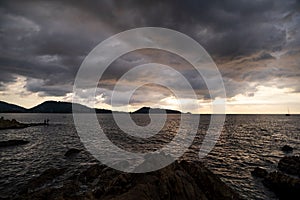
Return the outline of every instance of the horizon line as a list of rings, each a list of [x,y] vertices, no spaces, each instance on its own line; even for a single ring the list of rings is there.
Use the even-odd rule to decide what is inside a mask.
[[[162,108],[147,106],[142,106],[137,109],[133,111],[126,111],[111,109],[94,107],[94,108],[87,105],[74,102],[66,101],[47,100],[37,104],[36,105],[31,107],[27,107],[17,104],[5,101],[0,100],[0,102],[2,102],[13,105],[18,106],[27,110],[31,109],[46,102],[56,102],[65,103],[78,104],[82,106],[84,106],[91,109],[99,109],[106,110],[110,111],[115,112],[132,113],[142,108],[147,107],[152,108],[150,109],[155,109],[170,110],[177,111],[181,112],[181,114],[203,115],[247,115],[283,115],[287,114],[294,115],[300,115],[300,112],[296,112],[292,113],[291,112],[287,113],[283,112],[265,113],[245,113],[241,112],[217,113],[210,113],[206,112],[202,113],[184,112],[178,109],[174,109]],[[63,113],[63,112],[60,114],[72,114],[70,113]],[[10,113],[8,112],[0,112],[1,113]],[[12,112],[15,113],[21,113],[19,112]],[[110,114],[108,113],[101,113],[104,114]]]

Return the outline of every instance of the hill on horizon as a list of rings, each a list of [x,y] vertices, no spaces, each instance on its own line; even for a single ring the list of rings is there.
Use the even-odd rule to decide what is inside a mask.
[[[160,114],[165,114],[163,113],[172,114],[181,114],[181,112],[176,110],[165,109],[157,108],[143,107],[131,113],[134,114],[149,114],[150,109],[151,109],[151,113]]]
[[[6,102],[0,101],[0,113],[72,113],[73,111],[72,107],[74,108],[75,112],[82,113],[90,113],[95,112],[92,110],[94,109],[87,106],[80,104],[70,102],[56,101],[46,101],[33,107],[28,109],[17,105],[8,103]],[[181,112],[176,110],[165,109],[157,108],[143,107],[131,113],[132,114],[149,114],[150,109],[151,109],[151,113],[164,114],[162,113],[173,114],[181,114]],[[96,113],[112,113],[112,111],[110,110],[105,109],[101,109],[95,108]],[[121,113],[123,112],[113,111],[113,112],[117,113]]]
[[[72,103],[68,102],[47,101],[46,101],[32,108],[28,109],[28,112],[31,113],[72,113]],[[79,104],[73,104],[74,107],[77,112],[84,112],[82,113],[92,112],[92,109],[86,106]]]
[[[17,105],[8,103],[3,101],[0,101],[0,113],[19,113],[26,112],[27,109]]]
[[[25,108],[17,105],[8,103],[1,101],[0,102],[0,113],[71,113],[73,112],[72,107],[73,106],[75,110],[75,112],[84,113],[89,113],[93,112],[93,109],[87,106],[75,103],[58,101],[46,101],[38,105],[28,109]],[[113,112],[111,110],[101,109],[95,109],[96,113],[109,113]]]

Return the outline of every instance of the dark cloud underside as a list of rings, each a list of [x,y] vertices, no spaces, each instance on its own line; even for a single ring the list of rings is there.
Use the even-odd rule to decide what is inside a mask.
[[[292,0],[242,0],[238,1],[232,0],[193,1],[169,0],[156,1],[152,0],[137,0],[115,1],[111,0],[95,1],[70,1],[1,1],[0,6],[0,90],[5,90],[5,85],[15,81],[18,75],[26,77],[27,81],[26,87],[28,91],[37,92],[42,95],[63,96],[72,91],[72,85],[77,71],[84,58],[97,44],[113,34],[132,28],[148,26],[154,26],[174,29],[182,32],[190,36],[201,44],[212,56],[217,63],[224,78],[227,94],[231,97],[246,91],[251,93],[255,92],[255,83],[258,84],[276,79],[281,80],[277,87],[289,87],[300,92],[299,83],[300,67],[300,32],[300,1]],[[107,83],[102,85],[107,89],[112,89],[114,83],[123,72],[136,65],[150,60],[167,64],[179,69],[199,93],[205,96],[206,85],[192,71],[184,68],[185,64],[180,59],[170,55],[158,58],[157,52],[145,51],[138,54],[131,54],[114,62],[104,78]],[[281,57],[276,57],[279,53]]]

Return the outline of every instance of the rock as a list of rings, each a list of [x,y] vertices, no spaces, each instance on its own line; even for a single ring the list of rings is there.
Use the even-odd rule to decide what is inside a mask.
[[[111,166],[114,168],[119,169],[126,169],[130,167],[130,163],[126,160],[119,162]]]
[[[28,144],[29,142],[30,141],[20,140],[9,140],[7,141],[0,141],[0,147],[6,147],[20,145]]]
[[[82,150],[74,148],[72,148],[68,150],[64,155],[66,157],[71,157],[76,155],[82,151]]]
[[[293,148],[287,145],[284,145],[281,149],[282,151],[288,153],[288,152],[292,152],[293,150]]]
[[[21,123],[14,119],[11,120],[5,119],[2,117],[0,119],[0,130],[9,129],[20,129],[33,126],[37,126],[46,125],[43,123],[32,123],[24,124],[26,123]]]
[[[252,170],[252,175],[264,178],[263,180],[263,184],[267,187],[269,188],[276,193],[280,200],[281,199],[299,199],[300,193],[300,180],[298,177],[289,175],[300,175],[300,157],[298,156],[286,156],[280,160],[278,164],[278,169],[281,171],[276,171],[269,173],[264,169],[256,167],[253,172]]]
[[[300,156],[286,156],[279,161],[278,165],[278,169],[288,174],[294,175],[298,175],[300,178]]]
[[[27,185],[27,190],[32,191],[33,189],[33,191],[43,186],[43,185],[52,181],[57,177],[61,175],[65,172],[65,169],[50,168],[46,170],[41,174],[41,175],[35,178],[31,179]]]
[[[91,182],[95,180],[95,179],[101,175],[101,173],[105,166],[96,164],[91,166],[90,167],[79,175],[78,180],[83,183]]]
[[[300,195],[300,179],[298,178],[291,177],[280,172],[276,172],[276,171],[268,174],[265,178],[263,182],[263,184],[267,187],[271,189],[278,195],[280,199],[298,199]]]
[[[43,188],[37,191],[32,192],[18,196],[15,198],[13,199],[27,200],[31,200],[52,199],[71,200],[91,199],[95,199],[93,198],[86,198],[89,197],[88,195],[82,196],[75,193],[79,190],[79,185],[75,184],[77,183],[71,182],[73,183],[64,183],[62,187],[49,187]]]
[[[176,162],[158,171],[146,173],[136,174],[122,174],[110,181],[109,185],[105,190],[98,193],[98,197],[101,199],[112,199],[112,198],[121,200],[130,199],[173,199],[178,200],[197,199],[201,200],[214,199],[241,199],[241,197],[225,184],[215,175],[207,169],[199,162],[195,162],[191,163],[187,162]]]
[[[79,182],[75,181],[66,181],[63,183],[63,187],[61,189],[63,190],[64,194],[74,195],[79,189],[80,185]]]
[[[260,178],[264,178],[268,173],[267,170],[259,167],[257,167],[252,171],[251,172],[252,175]]]
[[[210,199],[214,200],[221,199],[241,199],[241,197],[225,184],[215,175],[210,171],[200,162],[176,162],[160,170],[147,173],[125,173],[98,164],[91,166],[76,177],[72,177],[66,184],[59,188],[50,186],[36,191],[25,194],[19,199],[98,199],[109,200],[107,199],[124,200],[130,199],[137,200],[143,199],[156,200],[172,199],[177,200],[186,200],[190,199],[205,200]],[[51,180],[46,176],[45,180]],[[54,173],[55,177],[58,174]]]
[[[184,161],[180,163],[184,168],[187,173],[191,175],[189,176],[195,177],[196,182],[199,187],[203,192],[204,190],[205,196],[209,199],[242,199],[241,197],[228,186],[223,182],[222,182],[220,178],[214,174],[200,162],[195,162],[191,163]]]
[[[18,122],[14,119],[10,120],[8,119],[4,119],[2,116],[0,119],[0,129],[6,129],[19,128],[23,128],[24,126],[24,124]]]
[[[163,152],[159,152],[161,153],[149,153],[144,156],[145,161],[137,167],[134,170],[135,173],[138,173],[148,171],[152,171],[152,169],[157,168],[162,168],[164,163],[171,163],[175,160],[169,155],[167,155]]]

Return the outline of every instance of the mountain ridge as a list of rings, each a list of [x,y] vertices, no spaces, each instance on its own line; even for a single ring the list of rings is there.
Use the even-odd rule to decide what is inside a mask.
[[[73,113],[73,108],[75,112],[82,113],[93,113],[94,109],[84,105],[76,103],[60,101],[57,101],[49,100],[35,106],[31,108],[26,108],[13,104],[2,101],[0,101],[0,113]],[[149,110],[151,109],[151,113],[164,114],[162,113],[173,114],[181,114],[181,112],[176,110],[165,109],[157,108],[143,107],[133,112],[130,113],[133,114],[149,114]],[[115,112],[116,113],[121,113],[123,112],[116,111],[112,111],[107,109],[95,108],[95,112],[98,113],[105,113],[103,114]]]
[[[2,101],[0,101],[0,113],[10,113],[8,112],[16,113],[21,113],[26,111],[27,109],[23,107],[13,104]]]
[[[181,114],[181,112],[176,110],[167,109],[155,108],[147,107],[143,107],[131,113],[134,114],[149,114],[149,112],[156,114],[165,114],[163,113],[172,114]]]
[[[76,112],[81,113],[89,113],[93,112],[94,109],[87,106],[76,103],[69,102],[57,101],[49,100],[51,101],[46,101],[31,108],[26,108],[13,104],[2,101],[0,101],[0,113],[72,113],[74,108],[75,113]],[[111,110],[101,109],[95,108],[96,113],[112,113],[112,111]]]

